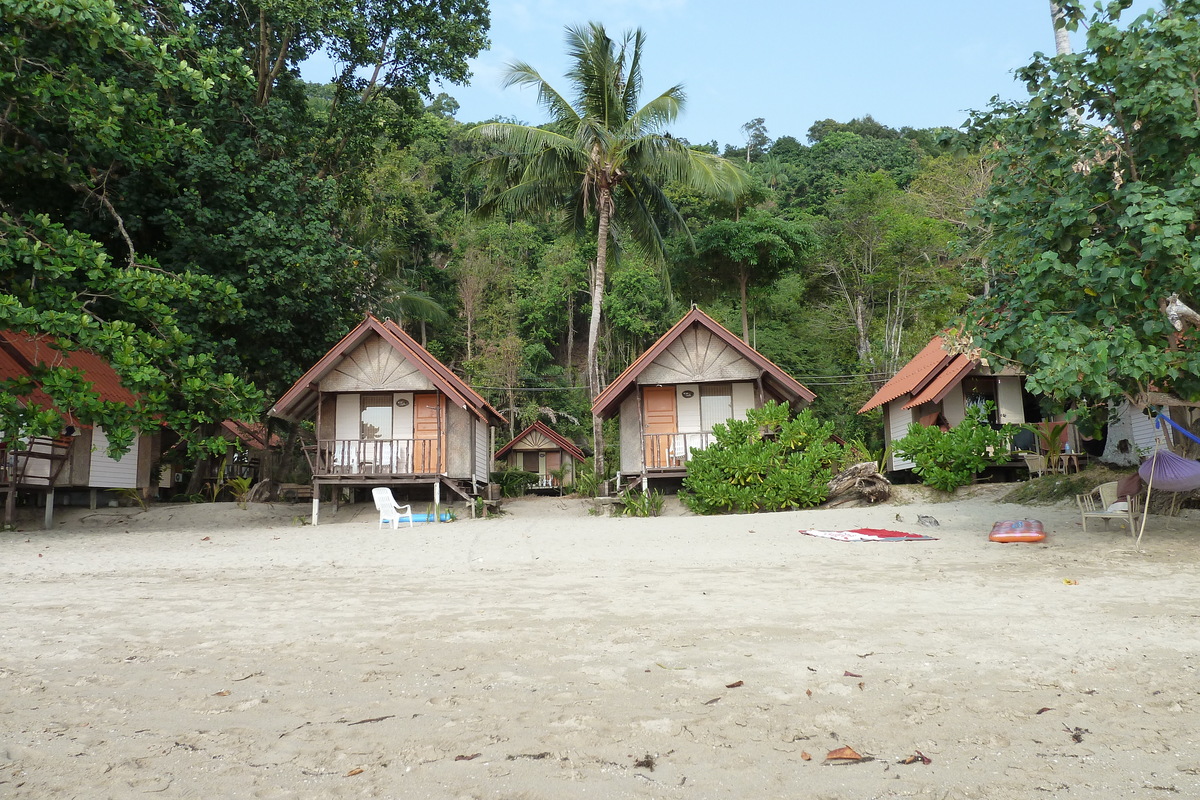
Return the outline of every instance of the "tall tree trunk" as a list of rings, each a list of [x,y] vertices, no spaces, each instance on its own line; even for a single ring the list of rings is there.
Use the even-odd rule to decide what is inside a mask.
[[[610,188],[602,188],[597,199],[597,205],[599,214],[597,256],[592,278],[592,305],[589,323],[587,358],[587,369],[591,398],[593,402],[602,390],[598,359],[598,344],[601,312],[605,283],[608,240],[612,208],[612,196]],[[601,418],[593,413],[594,459],[595,471],[598,477],[602,477],[604,473],[604,448]]]
[[[747,305],[747,293],[748,271],[743,265],[739,275],[741,307],[741,319],[743,335],[742,337],[744,342],[749,346],[749,331]]]
[[[1050,0],[1050,8],[1054,32],[1057,56],[1072,54],[1072,49],[1068,32],[1065,26],[1060,26],[1059,22],[1063,17],[1063,11],[1057,2]]]
[[[1057,56],[1071,55],[1072,49],[1069,33],[1065,26],[1058,23],[1064,19],[1064,13],[1059,3],[1054,0],[1049,0],[1050,9],[1054,33]],[[1072,107],[1067,110],[1068,118],[1073,122],[1078,122],[1081,116],[1080,109]]]
[[[508,422],[509,420],[509,435],[510,439],[515,438],[516,432],[515,427],[516,423],[517,409],[515,402],[515,391],[511,385],[507,391],[509,407]]]
[[[575,340],[575,293],[570,287],[570,282],[568,282],[567,303],[567,310],[566,314],[567,320],[566,360],[566,371],[568,379],[573,386],[575,376],[574,352]]]
[[[865,299],[860,295],[853,298],[851,307],[856,334],[856,350],[861,362],[873,367],[873,361],[870,357],[871,351],[871,346],[869,334],[869,322]]]

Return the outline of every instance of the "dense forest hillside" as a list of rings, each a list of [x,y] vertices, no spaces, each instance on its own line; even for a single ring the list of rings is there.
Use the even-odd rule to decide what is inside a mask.
[[[76,1],[4,4],[0,89],[6,109],[0,129],[0,326],[43,331],[104,355],[146,400],[131,413],[85,401],[86,388],[63,378],[55,400],[104,420],[115,432],[163,422],[197,444],[225,417],[261,417],[269,405],[366,312],[394,320],[507,415],[514,431],[540,418],[582,444],[592,435],[587,350],[598,242],[594,218],[572,219],[554,207],[486,207],[497,178],[474,165],[513,154],[480,133],[479,125],[512,120],[460,120],[454,98],[429,87],[467,80],[466,61],[485,47],[489,13],[483,0],[311,7],[302,14],[266,4]],[[885,119],[815,120],[807,131],[771,131],[768,118],[746,121],[743,143],[675,143],[737,168],[737,190],[715,195],[678,179],[661,184],[663,207],[647,209],[662,236],[653,249],[625,228],[608,251],[595,359],[603,386],[695,303],[818,394],[813,409],[845,438],[879,443],[879,419],[855,410],[938,330],[958,322],[974,298],[973,319],[987,318],[986,300],[1055,236],[1061,204],[1039,199],[1034,213],[1043,226],[1022,252],[1009,234],[1020,226],[1016,176],[1047,125],[1020,115],[1061,111],[1079,98],[1057,97],[1041,105],[995,108],[971,130],[890,128]],[[304,83],[297,64],[320,47],[339,55],[346,69],[331,86]],[[2,391],[6,426],[51,429],[56,420],[22,410],[20,385]],[[1086,64],[1079,59],[1031,66],[1030,91],[1052,91],[1050,75]],[[980,199],[995,191],[996,164],[1005,171],[1007,195],[978,214]],[[649,76],[646,95],[661,91],[674,76]],[[1191,248],[1190,214],[1179,241],[1163,246]],[[1184,47],[1145,35],[1142,47]],[[1185,18],[1195,2],[1164,3]],[[1059,402],[1071,390],[1045,382]],[[1175,288],[1189,298],[1194,279]]]

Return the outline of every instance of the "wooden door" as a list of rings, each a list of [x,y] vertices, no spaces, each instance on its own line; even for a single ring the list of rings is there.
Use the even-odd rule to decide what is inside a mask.
[[[649,469],[663,468],[674,465],[674,455],[673,448],[675,435],[678,431],[676,399],[676,390],[674,386],[648,387],[643,389],[644,428],[645,440],[645,467]]]
[[[415,393],[413,397],[413,435],[414,439],[413,472],[417,474],[434,474],[442,472],[443,429],[441,393]]]

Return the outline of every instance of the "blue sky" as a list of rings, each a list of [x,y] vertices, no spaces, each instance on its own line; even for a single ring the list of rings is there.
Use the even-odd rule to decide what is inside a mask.
[[[687,109],[670,132],[698,144],[716,139],[720,145],[744,143],[741,125],[762,116],[772,139],[789,134],[803,141],[812,122],[828,118],[843,121],[869,114],[890,127],[959,126],[973,109],[983,109],[994,95],[1014,100],[1026,96],[1012,71],[1028,63],[1034,51],[1054,52],[1048,0],[793,0],[786,2],[747,0],[491,0],[491,48],[472,61],[471,85],[440,87],[460,103],[459,121],[476,122],[503,115],[532,125],[547,121],[532,90],[499,88],[506,63],[526,60],[560,91],[567,92],[564,26],[600,21],[612,35],[640,26],[648,34],[643,72],[646,99],[680,82],[688,95]],[[333,75],[330,66],[313,60],[302,71],[308,81],[327,81]],[[1134,11],[1159,5],[1151,0],[1137,0]],[[1083,45],[1082,33],[1075,35],[1076,48]]]

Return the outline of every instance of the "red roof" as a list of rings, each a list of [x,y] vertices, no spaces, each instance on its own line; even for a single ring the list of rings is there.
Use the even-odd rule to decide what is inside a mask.
[[[956,355],[949,352],[945,341],[940,334],[933,337],[929,343],[882,387],[857,412],[861,414],[906,395],[913,395],[913,400],[906,404],[906,409],[924,402],[934,402],[942,399],[949,390],[977,364],[974,360],[964,355]]]
[[[555,443],[563,450],[578,460],[586,458],[580,448],[540,421],[535,421],[532,425],[516,435],[513,439],[496,452],[495,458],[500,459],[509,452],[515,445],[533,432],[538,432]]]
[[[613,416],[622,399],[635,386],[638,375],[643,371],[688,329],[694,325],[704,327],[761,370],[765,382],[769,383],[778,395],[790,401],[798,400],[808,403],[815,399],[815,394],[702,311],[694,306],[689,312],[618,376],[616,380],[595,398],[592,408],[593,412],[604,418]]]
[[[29,375],[28,369],[17,362],[15,358],[0,346],[0,381],[25,377]],[[46,394],[39,388],[35,388],[29,396],[29,401],[38,408],[53,408],[54,404]],[[0,331],[0,339],[5,335]]]
[[[315,410],[318,383],[335,368],[345,356],[372,335],[378,336],[429,379],[432,384],[453,402],[489,424],[500,424],[507,420],[481,396],[393,322],[380,320],[369,315],[332,348],[289,389],[270,411],[270,415],[294,421],[308,420]]]
[[[961,379],[971,372],[977,365],[976,361],[964,355],[955,355],[953,360],[930,378],[916,396],[902,407],[909,409],[928,403],[940,402]]]
[[[943,340],[940,335],[934,337],[924,348],[874,394],[859,410],[860,414],[917,390],[918,385],[941,369],[952,357],[946,350]]]
[[[59,350],[52,338],[44,334],[31,334],[13,331],[0,331],[0,380],[30,375],[35,367],[65,367],[79,369],[102,400],[132,406],[136,401],[136,396],[122,385],[120,378],[107,361],[88,350]],[[40,408],[55,408],[53,400],[37,388],[29,397],[29,401]],[[56,409],[67,418],[68,424],[79,425],[69,410]]]

